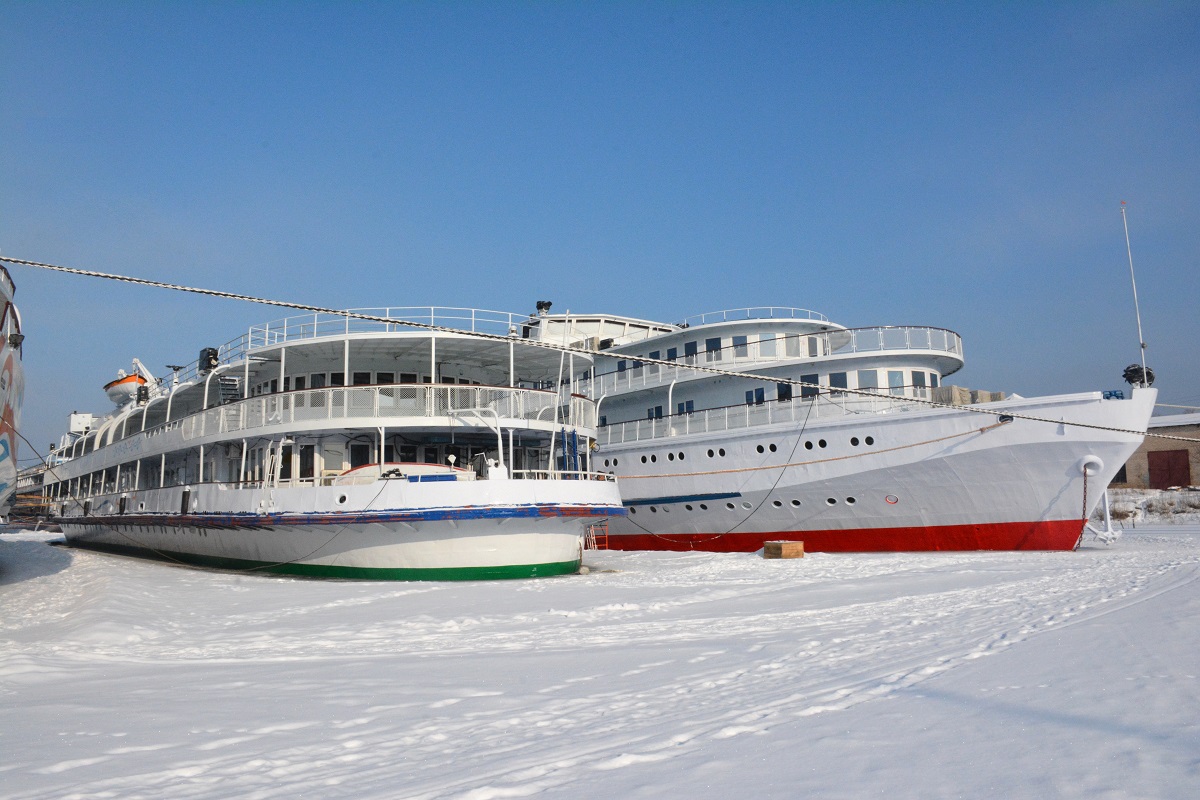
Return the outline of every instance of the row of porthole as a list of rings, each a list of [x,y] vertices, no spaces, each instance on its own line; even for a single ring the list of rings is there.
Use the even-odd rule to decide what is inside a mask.
[[[854,496],[845,497],[844,503],[848,505],[854,505],[858,501]],[[826,505],[833,506],[839,502],[837,498],[830,497],[825,500]],[[746,510],[750,510],[754,507],[750,502],[744,501],[739,505]],[[792,507],[798,507],[802,505],[802,501],[793,498],[790,502]],[[772,505],[776,508],[780,508],[785,504],[780,500],[773,500]],[[724,504],[728,510],[733,510],[737,507],[731,501]],[[708,504],[701,503],[697,505],[701,511],[709,510]],[[657,513],[660,508],[652,505],[648,507],[650,512]],[[629,514],[636,514],[638,510],[636,506],[630,506]],[[684,508],[688,511],[695,510],[693,504],[685,504]],[[662,510],[665,514],[670,512],[670,506],[663,506]],[[889,498],[888,503],[895,502]]]
[[[777,444],[771,443],[765,446],[760,444],[756,446],[757,452],[761,454],[768,452],[777,452]],[[717,449],[707,449],[708,458],[727,456],[724,448]],[[683,452],[669,452],[666,457],[671,461],[677,460],[682,461],[686,458]],[[655,454],[641,456],[641,463],[657,463],[657,458]],[[604,459],[604,467],[615,467],[618,463],[618,459]],[[866,436],[861,442],[869,447],[876,442],[872,436]],[[829,445],[825,439],[818,439],[815,446],[825,448]],[[859,447],[860,443],[859,437],[851,437],[850,442],[851,446]],[[814,443],[810,440],[804,442],[807,450],[814,450]]]

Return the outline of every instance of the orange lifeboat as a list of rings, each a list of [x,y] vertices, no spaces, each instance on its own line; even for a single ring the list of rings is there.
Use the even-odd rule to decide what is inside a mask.
[[[138,373],[127,375],[121,374],[118,378],[106,384],[104,390],[110,400],[119,407],[136,398],[138,388],[147,384],[147,379]]]

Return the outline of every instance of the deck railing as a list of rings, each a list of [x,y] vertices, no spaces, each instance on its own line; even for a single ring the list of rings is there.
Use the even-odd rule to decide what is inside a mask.
[[[461,422],[473,411],[491,419],[538,421],[554,425],[558,406],[557,422],[568,427],[591,428],[595,426],[595,405],[585,397],[573,396],[565,403],[557,393],[538,390],[500,387],[431,385],[388,385],[384,386],[336,387],[257,396],[202,411],[180,420],[184,441],[215,434],[232,433],[271,426],[285,426],[323,420],[454,417]],[[154,436],[157,430],[151,429],[145,435]]]
[[[798,359],[818,359],[849,354],[904,350],[922,352],[944,353],[962,358],[961,337],[955,332],[939,328],[919,327],[875,327],[870,328],[838,330],[815,334],[779,336],[771,340],[729,345],[717,350],[682,356],[670,365],[649,364],[628,360],[620,370],[620,355],[611,354],[617,361],[614,370],[596,376],[593,394],[598,397],[632,389],[651,387],[701,377],[705,374],[690,368],[696,366],[726,369],[758,365],[773,365]]]

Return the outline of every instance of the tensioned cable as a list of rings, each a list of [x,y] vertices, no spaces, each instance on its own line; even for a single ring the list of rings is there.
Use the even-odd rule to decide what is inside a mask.
[[[680,367],[676,361],[574,347],[566,344],[458,329],[451,327],[311,305],[216,290],[200,288],[92,270],[87,270],[13,258],[0,255],[0,262],[4,262],[75,275],[98,278],[183,292],[319,313],[387,324],[397,324],[415,328],[488,340],[514,343],[562,352],[572,352],[671,367]],[[903,398],[906,403],[991,415],[1003,413],[1016,419],[1185,442],[1200,442],[1198,439],[1078,422],[1051,419],[1000,409],[982,409],[915,398]],[[697,372],[743,378],[753,378],[805,388],[827,388],[811,383],[785,378],[697,365],[687,365],[687,369]],[[890,396],[863,390],[838,388],[837,392],[879,399]]]

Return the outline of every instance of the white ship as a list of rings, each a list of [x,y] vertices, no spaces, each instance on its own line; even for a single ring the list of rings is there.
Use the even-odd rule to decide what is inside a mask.
[[[45,475],[44,492],[69,543],[207,566],[313,576],[384,579],[459,579],[532,577],[575,572],[580,564],[587,525],[624,512],[613,476],[589,472],[587,456],[595,439],[595,404],[559,377],[591,360],[520,343],[518,327],[525,319],[498,312],[447,308],[387,309],[340,314],[313,313],[259,326],[219,348],[204,348],[198,361],[160,381],[139,363],[104,388],[118,408],[104,417],[76,413]],[[440,328],[421,329],[398,324],[401,319]]]
[[[25,336],[22,332],[20,315],[14,303],[15,287],[7,270],[0,265],[0,301],[3,307],[0,313],[0,516],[7,516],[12,508],[18,481],[17,453],[18,449],[18,430],[20,422],[24,385],[22,345]]]
[[[754,308],[708,314],[673,325],[615,316],[542,316],[525,334],[533,338],[570,342],[614,356],[597,362],[587,390],[598,402],[597,468],[619,476],[628,516],[610,524],[607,546],[617,549],[754,551],[770,540],[802,540],[813,551],[861,551],[1071,549],[1079,542],[1085,522],[1114,475],[1141,441],[1154,405],[1155,389],[1134,387],[1131,399],[1107,399],[1099,392],[1027,399],[942,385],[963,363],[961,338],[951,331],[926,327],[845,328],[812,311],[788,308]]]

